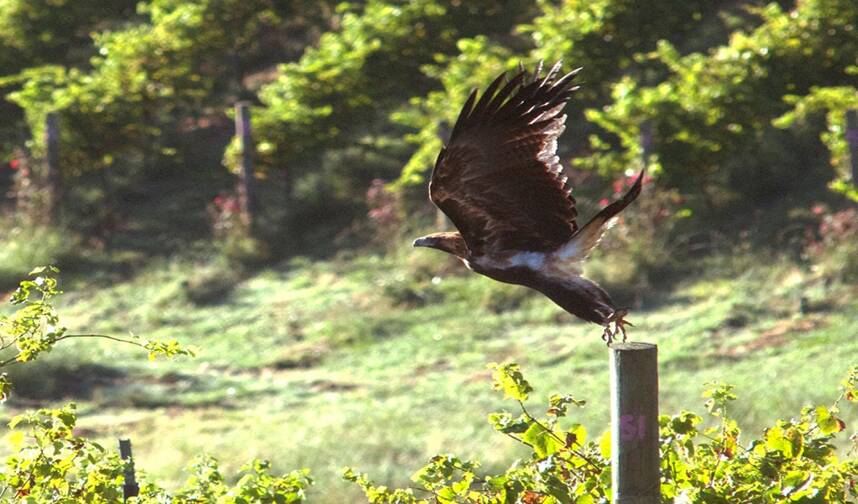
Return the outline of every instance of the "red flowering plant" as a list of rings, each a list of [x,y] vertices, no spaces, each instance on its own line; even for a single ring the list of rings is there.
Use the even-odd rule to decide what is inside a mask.
[[[809,228],[806,234],[806,244],[804,250],[804,258],[813,262],[823,275],[834,277],[838,277],[843,280],[858,280],[858,210],[852,207],[837,211],[831,211],[826,205],[818,204],[811,208],[812,213],[819,218],[819,224],[815,229]]]
[[[402,224],[402,219],[399,210],[399,203],[397,194],[387,188],[386,181],[379,179],[373,179],[366,193],[367,214],[375,241],[382,244],[390,243],[390,237],[397,234]]]
[[[634,184],[637,180],[639,174],[630,170],[625,172],[622,176],[616,179],[612,183],[613,193],[612,197],[615,199],[622,197]],[[654,179],[649,173],[645,173],[642,184],[644,186],[651,184]],[[611,203],[612,200],[608,198],[602,198],[599,202],[599,207],[604,207]]]
[[[209,216],[215,241],[221,251],[228,260],[240,263],[254,263],[265,260],[268,256],[268,249],[264,242],[255,238],[251,231],[250,225],[242,211],[238,195],[230,191],[222,191],[215,196],[206,208]]]
[[[216,239],[224,239],[229,235],[235,233],[246,233],[245,226],[242,217],[238,196],[228,191],[222,191],[213,198],[207,209],[212,227],[213,232]]]
[[[8,168],[13,172],[12,179],[12,185],[9,192],[9,196],[15,203],[15,215],[24,220],[26,224],[41,224],[48,214],[46,210],[48,201],[46,192],[35,176],[30,164],[28,156],[23,151],[17,150],[13,159],[8,162]]]

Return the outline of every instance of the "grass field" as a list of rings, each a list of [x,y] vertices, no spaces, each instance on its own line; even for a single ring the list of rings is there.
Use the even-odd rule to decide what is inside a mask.
[[[488,469],[508,465],[518,452],[512,441],[492,431],[485,416],[505,404],[490,388],[489,362],[517,360],[535,387],[534,405],[544,401],[551,392],[566,392],[589,402],[573,416],[597,436],[608,426],[607,353],[598,327],[577,322],[542,297],[474,275],[459,275],[460,268],[433,251],[410,251],[389,256],[343,255],[327,261],[295,260],[239,277],[223,266],[174,260],[155,263],[126,282],[108,287],[68,285],[60,310],[69,329],[123,335],[130,330],[143,337],[175,338],[198,349],[197,358],[150,362],[134,348],[88,340],[67,342],[34,366],[13,368],[11,379],[18,384],[17,398],[4,408],[7,415],[24,408],[73,400],[79,404],[82,431],[112,446],[118,436],[133,439],[138,469],[171,483],[182,480],[181,469],[196,454],[206,452],[220,458],[228,475],[253,456],[271,459],[279,470],[309,466],[316,481],[310,502],[337,503],[360,501],[357,489],[339,480],[343,465],[369,472],[376,480],[402,486],[432,453],[447,452],[481,460]],[[785,260],[739,256],[700,263],[701,272],[664,291],[642,291],[640,309],[633,310],[631,339],[656,342],[660,349],[661,412],[704,411],[700,395],[706,382],[720,380],[736,384],[739,397],[733,410],[747,434],[756,434],[776,418],[796,414],[804,403],[831,403],[847,367],[858,362],[858,300],[855,287],[830,282]],[[854,409],[843,414],[852,430],[858,414]],[[810,309],[799,313],[799,297],[808,297]]]

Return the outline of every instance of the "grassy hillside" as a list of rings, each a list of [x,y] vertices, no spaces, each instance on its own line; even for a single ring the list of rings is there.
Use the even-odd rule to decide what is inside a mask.
[[[178,339],[199,349],[198,358],[152,363],[131,348],[82,340],[65,345],[34,366],[14,368],[12,380],[18,384],[17,399],[3,411],[7,416],[22,408],[74,399],[79,403],[84,431],[111,445],[118,436],[133,439],[138,468],[167,482],[180,479],[179,469],[195,454],[207,452],[219,457],[228,473],[253,456],[271,459],[278,470],[308,466],[317,480],[311,502],[336,503],[357,501],[359,492],[338,478],[345,464],[369,472],[380,481],[401,485],[432,453],[449,452],[481,460],[489,467],[510,463],[518,448],[489,427],[485,416],[502,404],[490,387],[489,361],[519,361],[543,400],[552,392],[567,392],[589,403],[576,417],[596,436],[608,427],[607,353],[598,327],[574,321],[552,303],[528,291],[459,272],[463,269],[434,251],[410,250],[386,256],[343,254],[327,262],[297,259],[241,277],[218,264],[169,261],[157,262],[126,282],[102,288],[68,285],[61,311],[71,329]],[[633,310],[631,338],[660,345],[661,412],[703,411],[701,393],[707,381],[724,380],[738,386],[737,415],[747,432],[756,432],[779,416],[790,416],[806,403],[829,403],[835,397],[837,383],[858,354],[858,301],[855,286],[832,283],[781,258],[737,254],[699,263],[700,273],[669,290],[640,292],[640,309]],[[608,257],[595,257],[594,271],[602,270]],[[851,428],[858,414],[847,410],[844,415]],[[808,298],[806,313],[798,311],[801,296]]]

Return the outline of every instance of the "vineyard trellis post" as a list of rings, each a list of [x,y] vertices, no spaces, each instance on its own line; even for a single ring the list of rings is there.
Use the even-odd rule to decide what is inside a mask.
[[[852,109],[847,111],[846,116],[846,137],[849,148],[849,154],[851,170],[851,180],[853,187],[858,188],[858,109]]]
[[[239,142],[240,156],[240,166],[238,195],[242,218],[252,231],[255,224],[258,205],[255,184],[255,176],[253,162],[253,153],[255,149],[252,139],[252,131],[250,109],[250,103],[245,101],[235,103],[235,122],[236,136]]]
[[[59,219],[59,212],[61,201],[61,179],[59,155],[60,135],[60,130],[58,114],[55,112],[50,112],[46,115],[45,122],[45,179],[47,190],[49,217],[52,223],[56,224]]]
[[[441,209],[436,207],[435,210],[436,213],[435,218],[435,228],[439,231],[447,231],[452,227],[449,219],[445,213]],[[451,130],[449,125],[446,121],[442,121],[439,125],[437,130],[437,134],[443,147],[450,140]]]
[[[612,504],[656,504],[660,502],[658,396],[657,345],[645,343],[630,342],[611,344],[610,349],[612,493]]]
[[[130,439],[120,439],[119,442],[120,457],[129,463],[125,467],[124,478],[123,493],[124,501],[127,501],[131,497],[135,497],[139,495],[139,487],[136,480],[131,443]]]
[[[642,150],[642,164],[644,168],[648,167],[653,145],[653,131],[652,122],[648,120],[641,125],[640,132],[640,142]]]

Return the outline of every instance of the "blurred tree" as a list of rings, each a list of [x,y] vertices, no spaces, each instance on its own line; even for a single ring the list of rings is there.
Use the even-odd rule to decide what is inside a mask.
[[[301,1],[281,2],[273,0],[153,0],[139,4],[138,11],[144,20],[115,31],[104,31],[93,36],[97,52],[86,69],[50,65],[25,69],[15,80],[20,83],[20,89],[10,94],[10,99],[25,111],[33,135],[30,147],[39,156],[43,147],[39,136],[47,111],[59,111],[63,125],[62,152],[65,176],[75,176],[120,165],[126,174],[139,174],[177,153],[176,139],[183,128],[194,128],[192,119],[208,114],[223,114],[236,98],[246,94],[245,77],[259,65],[286,57],[288,34],[304,19],[320,20],[321,4]]]
[[[779,197],[789,190],[809,191],[809,180],[820,178],[811,138],[805,131],[778,132],[772,128],[772,121],[790,111],[790,103],[799,105],[799,114],[823,102],[839,111],[855,101],[854,77],[858,45],[858,3],[848,0],[801,0],[789,11],[774,3],[752,11],[763,21],[756,29],[735,31],[727,44],[704,52],[682,56],[673,44],[664,40],[650,56],[670,69],[670,76],[655,86],[646,86],[626,75],[613,88],[613,103],[602,109],[590,109],[586,117],[613,135],[591,139],[595,154],[581,163],[608,172],[622,170],[631,165],[641,152],[639,128],[646,121],[651,121],[656,131],[654,150],[664,182],[689,194],[703,193],[710,209],[719,209],[743,195],[758,205],[761,198]],[[778,123],[787,126],[797,114],[789,114]],[[840,145],[829,135],[829,145]],[[839,122],[842,112],[831,119]],[[840,136],[841,128],[830,134]]]
[[[785,95],[784,100],[794,107],[773,122],[776,127],[787,128],[799,122],[806,122],[821,113],[825,113],[826,121],[826,128],[820,135],[822,140],[829,150],[831,164],[835,171],[835,176],[830,185],[834,191],[844,194],[852,200],[858,202],[858,177],[856,177],[855,167],[858,162],[850,152],[850,146],[847,116],[850,111],[858,111],[858,89],[854,86],[813,86],[807,95]],[[858,75],[858,66],[852,65],[846,71],[851,75]],[[851,141],[858,142],[858,138]]]
[[[116,26],[133,17],[137,0],[117,0],[106,3],[98,0],[0,0],[0,95],[15,90],[18,80],[5,81],[2,77],[13,75],[26,68],[47,64],[61,64],[73,67],[87,66],[89,59],[96,53],[89,33]],[[26,138],[26,130],[21,109],[4,100],[0,100],[0,115],[5,119],[0,126],[0,159],[10,156],[15,148],[23,145]]]
[[[24,67],[50,63],[60,63],[73,66],[84,65],[93,53],[90,33],[108,28],[133,17],[137,0],[116,0],[109,2],[97,0],[0,0],[0,61],[3,74],[11,74]]]
[[[512,2],[425,0],[372,0],[338,5],[300,0],[145,0],[134,10],[123,0],[102,11],[94,0],[0,0],[0,60],[19,74],[0,79],[0,85],[25,112],[32,132],[41,132],[46,112],[58,110],[63,128],[62,166],[69,177],[110,178],[110,173],[147,174],[198,147],[177,141],[215,119],[228,135],[226,116],[237,98],[252,100],[259,175],[286,174],[286,194],[295,194],[315,211],[350,219],[365,205],[365,190],[375,178],[398,178],[400,190],[423,182],[449,126],[470,88],[484,86],[498,71],[562,58],[567,69],[582,65],[581,90],[570,105],[562,156],[610,178],[641,163],[640,125],[652,124],[655,141],[650,157],[665,184],[717,211],[736,203],[826,184],[832,173],[820,155],[823,143],[831,149],[831,163],[839,174],[832,187],[846,192],[844,115],[855,103],[858,4],[850,0],[783,0],[761,7],[763,0],[638,2],[630,0],[516,0]],[[236,167],[235,144],[222,159],[232,170]],[[31,148],[40,155],[40,135],[34,135]],[[0,130],[0,143],[13,136]]]
[[[370,0],[363,5],[344,4],[339,7],[341,16],[338,29],[324,35],[316,46],[307,50],[299,61],[281,66],[277,79],[260,90],[260,98],[264,106],[255,110],[254,123],[258,140],[257,148],[262,167],[285,169],[293,175],[297,171],[315,168],[319,164],[322,150],[339,148],[345,142],[367,137],[372,143],[385,142],[377,138],[393,131],[394,137],[402,137],[403,131],[389,122],[389,112],[407,103],[409,98],[424,94],[437,85],[421,71],[424,66],[455,51],[458,39],[481,33],[500,38],[508,36],[512,28],[532,13],[531,2],[519,0],[501,5],[493,1],[446,2],[435,0],[419,0],[408,2]],[[226,165],[235,167],[234,146],[226,155]]]
[[[581,121],[583,110],[589,106],[600,106],[610,101],[610,87],[620,76],[629,75],[636,79],[652,80],[665,75],[664,68],[640,57],[640,53],[654,49],[658,40],[674,40],[693,47],[702,43],[693,41],[705,19],[712,24],[711,14],[723,3],[703,0],[649,3],[626,0],[599,0],[587,2],[568,0],[557,2],[537,0],[538,14],[531,22],[517,26],[518,39],[494,41],[482,36],[471,40],[462,40],[458,45],[459,55],[437,58],[437,65],[423,67],[426,75],[442,84],[443,90],[433,91],[424,98],[415,98],[411,109],[393,115],[395,120],[420,131],[407,138],[419,146],[403,171],[400,183],[422,183],[441,145],[438,135],[439,123],[454,121],[459,108],[450,104],[462,104],[471,89],[485,86],[500,71],[514,69],[520,62],[532,68],[537,61],[543,60],[550,64],[558,60],[565,61],[567,70],[576,67],[585,67],[578,80],[583,84],[566,110],[572,119],[567,122],[568,133],[563,137],[561,154],[580,153],[588,134],[594,127]]]

